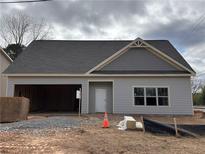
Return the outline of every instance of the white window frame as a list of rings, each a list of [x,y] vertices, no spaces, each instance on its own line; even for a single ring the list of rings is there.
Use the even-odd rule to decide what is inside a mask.
[[[134,107],[170,107],[170,90],[169,86],[133,86],[132,91],[133,103]],[[144,90],[144,105],[135,105],[135,98],[134,89],[137,88],[143,88]],[[156,103],[158,104],[154,105],[147,105],[147,102],[146,97],[147,99],[146,92],[146,88],[155,88],[156,92],[156,96],[147,96],[150,97],[156,97]],[[168,96],[158,96],[158,88],[167,88],[168,92]],[[159,97],[167,97],[168,99],[168,105],[159,105],[158,100]]]

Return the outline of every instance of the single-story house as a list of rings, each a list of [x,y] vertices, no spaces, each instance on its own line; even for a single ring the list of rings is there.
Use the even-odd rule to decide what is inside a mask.
[[[24,96],[30,98],[31,102],[31,112],[78,112],[79,105],[79,101],[76,97],[76,91],[81,89],[81,113],[91,113],[102,112],[126,114],[165,114],[190,115],[193,113],[192,108],[192,103],[191,84],[190,80],[191,76],[195,75],[195,72],[180,54],[172,45],[168,40],[144,40],[138,38],[134,40],[108,40],[102,41],[98,40],[94,41],[88,40],[84,41],[78,40],[69,41],[63,40],[43,40],[33,41],[13,63],[8,68],[4,73],[8,78],[7,96]]]
[[[3,76],[2,77],[2,72],[6,70],[5,69],[12,63],[12,60],[0,46],[0,97],[5,96],[6,96],[7,79],[7,78]]]

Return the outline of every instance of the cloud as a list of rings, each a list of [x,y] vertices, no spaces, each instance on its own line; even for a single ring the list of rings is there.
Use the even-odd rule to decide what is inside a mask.
[[[203,43],[199,44],[198,44],[191,47],[186,50],[183,54],[183,55],[188,62],[189,62],[196,71],[200,73],[204,72],[205,74],[205,44]]]
[[[38,18],[44,17],[46,20],[52,24],[67,28],[67,29],[76,31],[76,29],[80,30],[87,38],[97,36],[114,38],[108,34],[106,34],[112,30],[118,26],[112,27],[113,24],[117,23],[125,28],[130,25],[130,18],[136,15],[142,15],[146,14],[145,6],[146,2],[140,1],[126,1],[122,0],[118,1],[112,0],[114,1],[98,1],[100,0],[95,1],[91,0],[85,1],[56,1],[58,0],[50,2],[44,3],[29,4],[31,5],[26,4],[22,4],[23,12],[29,14]],[[11,13],[11,8],[14,10],[18,10],[18,8],[8,7],[6,13]],[[123,34],[118,32],[118,37],[123,37],[119,35]],[[68,38],[73,36],[68,35],[67,39]]]
[[[65,1],[59,1],[55,0],[51,2],[31,4],[6,5],[6,13],[9,13],[14,10],[20,10],[37,18],[43,17],[50,23],[58,27],[64,27],[66,30],[68,35],[63,34],[62,38],[68,39],[71,38],[75,38],[76,34],[70,34],[69,31],[79,31],[85,36],[82,38],[94,38],[99,39],[104,38],[117,39],[115,38],[133,39],[138,36],[144,37],[150,39],[150,38],[157,39],[168,39],[176,43],[181,47],[196,43],[203,40],[199,37],[190,37],[193,35],[205,35],[204,26],[205,24],[199,24],[196,31],[190,33],[195,23],[203,13],[203,5],[205,2],[201,1],[167,1],[159,0],[153,1],[149,0],[145,1],[119,0],[118,1],[114,0],[109,1],[105,0],[91,0],[85,1],[81,0]]]
[[[197,71],[203,70],[203,66],[205,66],[204,59],[205,59],[204,54],[205,45],[202,44],[205,42],[205,9],[204,11],[205,1],[196,0],[196,1],[185,0],[181,1],[173,0],[147,0],[143,1],[139,0],[127,0],[129,1],[121,0],[85,0],[72,0],[64,1],[54,0],[51,2],[47,2],[43,3],[2,5],[0,7],[0,15],[11,13],[16,10],[20,10],[38,19],[44,17],[54,28],[54,39],[133,39],[137,37],[141,37],[145,39],[165,39],[170,40],[177,49],[178,49]]]
[[[24,11],[31,14],[36,16],[37,17],[45,17],[48,21],[57,23],[61,26],[72,29],[75,28],[81,29],[86,34],[90,32],[91,33],[100,27],[106,27],[112,24],[113,18],[119,20],[124,21],[129,18],[135,14],[143,14],[145,10],[145,3],[141,1],[114,1],[116,0],[110,1],[95,1],[90,0],[86,1],[56,1],[45,3],[44,5],[36,4],[27,7]]]
[[[205,2],[199,1],[185,1],[176,1],[169,1],[169,3],[158,1],[159,2],[148,6],[147,7],[150,11],[152,7],[156,8],[152,10],[149,14],[149,18],[151,19],[150,23],[152,23],[152,27],[146,32],[145,36],[147,37],[163,39],[168,39],[180,48],[186,48],[191,46],[205,41],[205,37],[201,37],[205,35],[205,22],[200,22],[202,18],[205,18],[205,13],[202,6],[204,6]]]

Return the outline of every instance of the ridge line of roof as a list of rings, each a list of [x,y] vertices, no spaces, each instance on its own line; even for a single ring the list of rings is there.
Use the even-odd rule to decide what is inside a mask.
[[[134,41],[132,40],[111,40],[107,39],[109,40],[36,40],[33,42],[38,42],[36,41],[40,42],[43,41],[41,42],[46,41],[44,42],[48,41],[46,42],[50,41],[54,41],[58,42],[56,41],[61,42],[123,42]],[[168,40],[143,40],[146,41],[170,41]]]

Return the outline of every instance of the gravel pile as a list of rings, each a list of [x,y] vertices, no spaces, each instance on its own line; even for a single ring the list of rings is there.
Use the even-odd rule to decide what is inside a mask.
[[[11,123],[6,123],[0,124],[0,132],[5,131],[25,130],[30,130],[43,129],[64,128],[79,127],[82,121],[77,119],[66,117],[62,117],[63,116],[59,117],[50,117],[43,119],[33,120],[29,120],[17,122]]]

